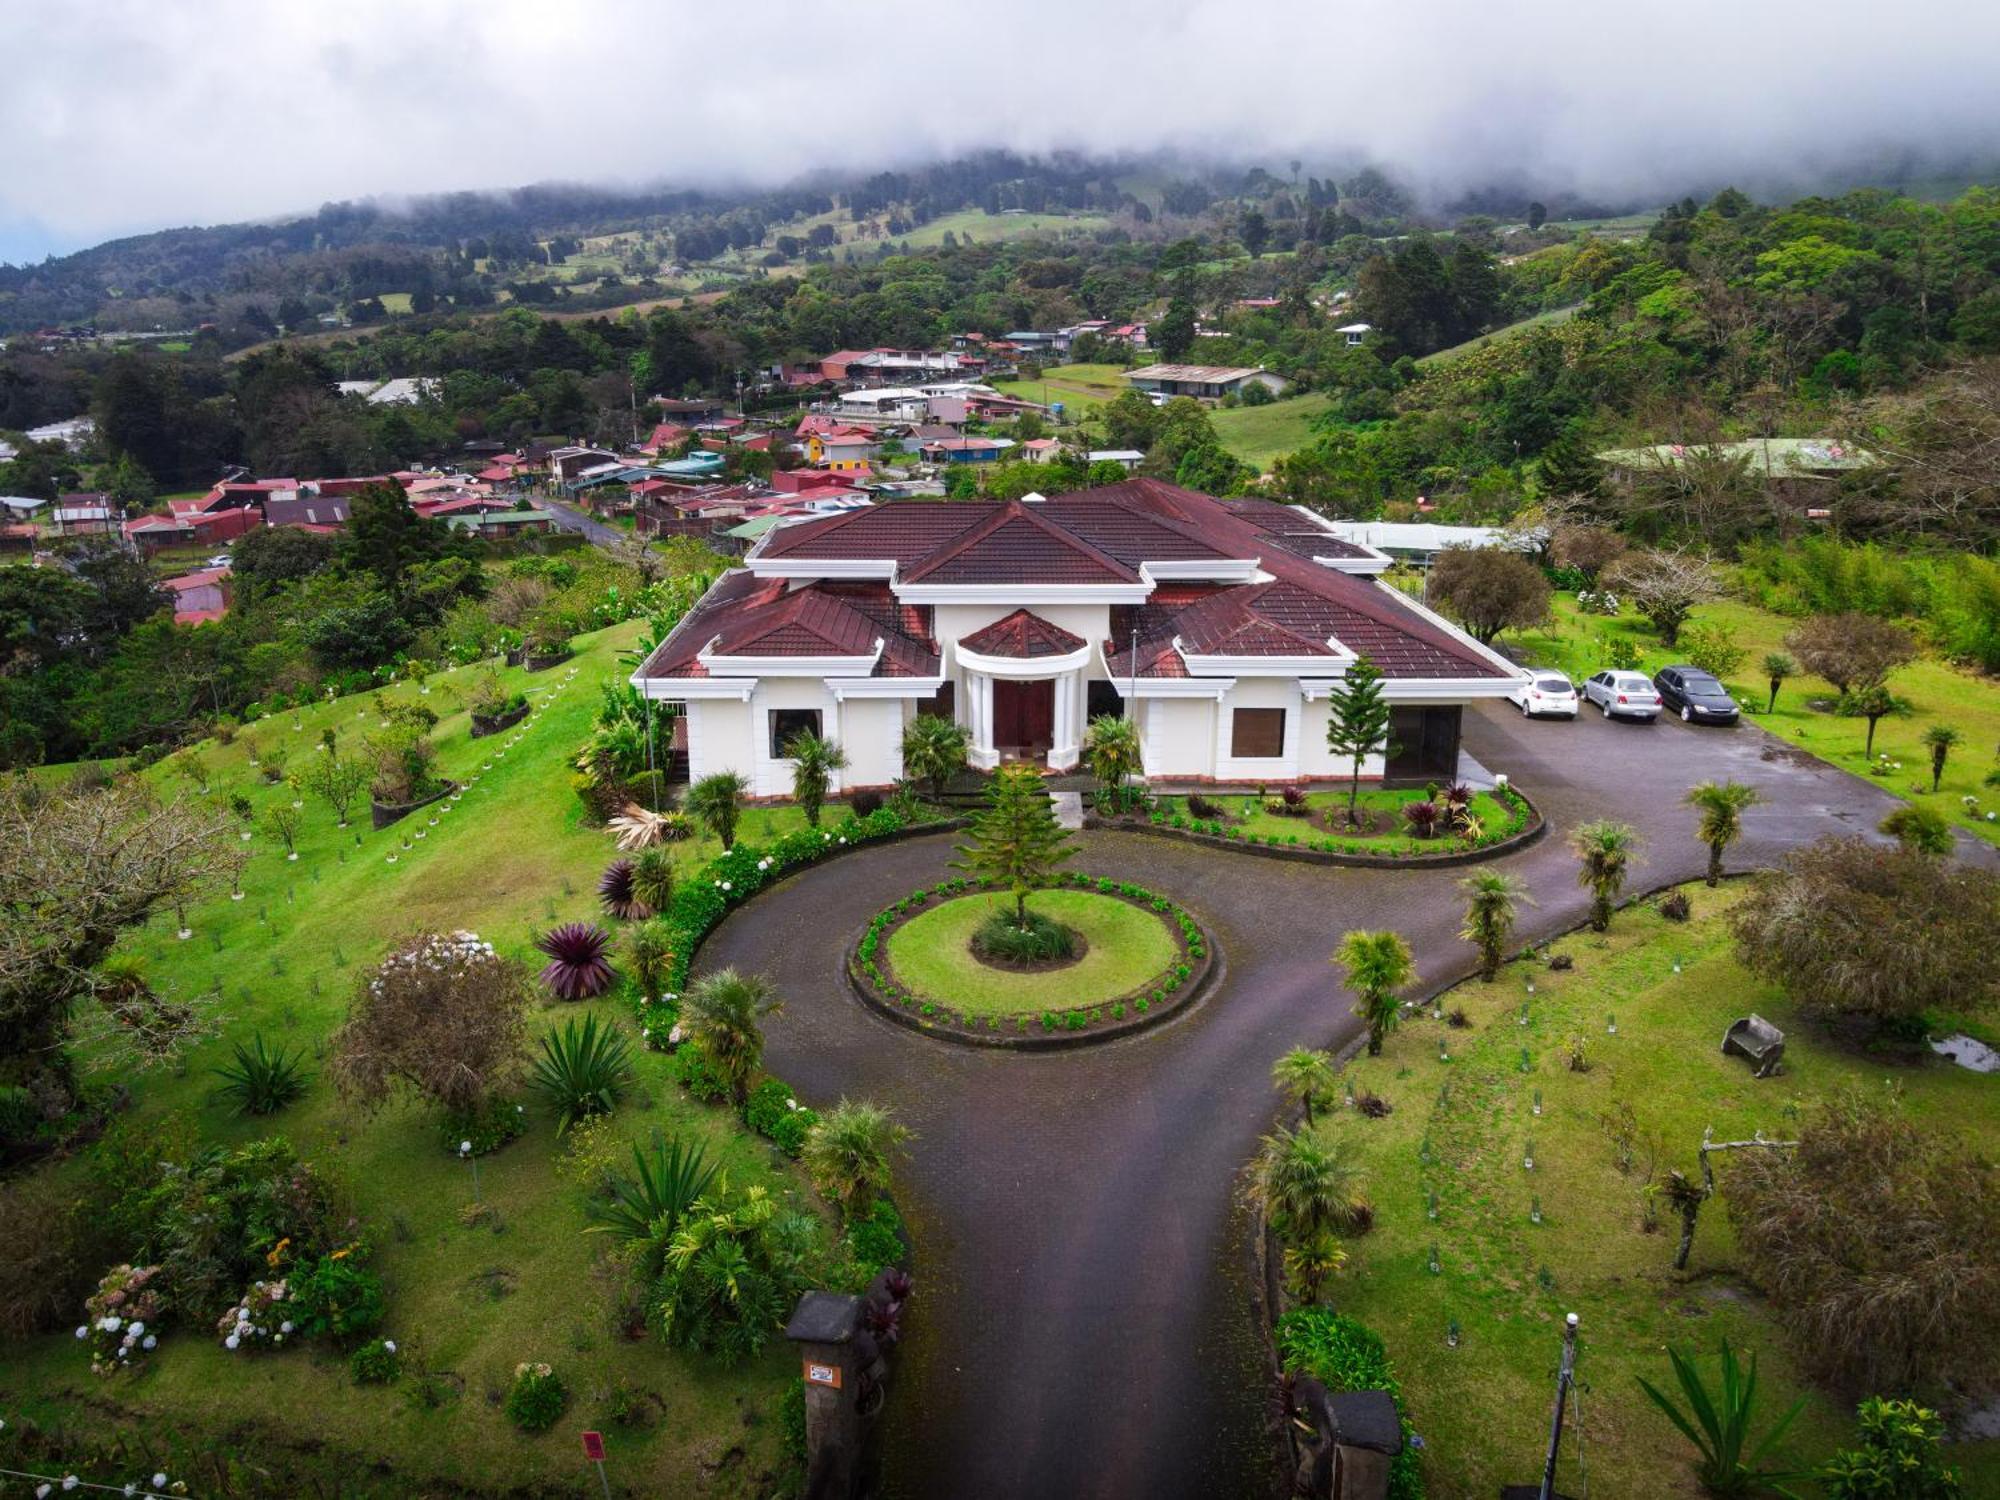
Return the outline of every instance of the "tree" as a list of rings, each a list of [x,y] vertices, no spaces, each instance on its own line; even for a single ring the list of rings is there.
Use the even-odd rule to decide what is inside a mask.
[[[1917,1031],[1929,1014],[1989,1012],[2000,1000],[2000,973],[1991,962],[1992,934],[2000,929],[2000,874],[1906,850],[1884,848],[1857,838],[1827,838],[1791,852],[1779,869],[1758,875],[1730,918],[1739,958],[1749,970],[1780,984],[1810,1017],[1864,1021],[1893,1030]]]
[[[819,1118],[807,1131],[801,1158],[817,1189],[840,1207],[843,1219],[851,1224],[871,1200],[889,1189],[892,1174],[891,1155],[909,1139],[912,1132],[895,1120],[889,1109],[869,1102],[851,1102],[843,1097],[835,1108]]]
[[[741,811],[742,798],[749,791],[749,782],[739,772],[723,771],[704,776],[692,784],[683,800],[683,808],[688,815],[695,818],[717,838],[725,851],[733,847],[734,837]]]
[[[1705,883],[1712,888],[1718,885],[1722,874],[1725,850],[1740,838],[1742,812],[1764,800],[1754,787],[1731,780],[1722,782],[1706,781],[1690,787],[1683,802],[1699,811],[1698,838],[1710,851]]]
[[[1328,690],[1327,746],[1335,760],[1346,759],[1350,765],[1350,792],[1347,815],[1350,827],[1358,821],[1357,807],[1359,779],[1364,761],[1379,748],[1389,754],[1388,740],[1392,711],[1382,689],[1382,674],[1365,654],[1360,654]]]
[[[1873,739],[1880,719],[1898,712],[1900,705],[1885,685],[1878,682],[1858,688],[1842,696],[1838,705],[1840,712],[1864,718],[1867,726],[1864,744],[1864,756],[1872,756]]]
[[[348,827],[350,808],[372,781],[374,772],[367,763],[357,758],[342,757],[332,750],[327,750],[313,757],[301,779],[305,788],[326,801],[335,813],[339,828]]]
[[[1884,817],[1877,826],[1879,832],[1894,838],[1902,849],[1908,852],[1942,858],[1952,853],[1955,846],[1955,838],[1950,824],[1944,815],[1931,808],[1904,804]]]
[[[952,779],[964,771],[968,763],[968,743],[964,727],[951,718],[933,714],[919,714],[904,729],[901,748],[905,774],[929,784],[933,801],[941,802],[946,788]]]
[[[1737,643],[1734,633],[1725,626],[1718,624],[1694,623],[1683,627],[1680,633],[1681,654],[1688,663],[1723,680],[1741,667],[1748,652]]]
[[[848,757],[837,742],[808,731],[800,731],[782,746],[786,756],[793,761],[793,793],[810,827],[819,827],[821,810],[834,774],[848,765]]]
[[[1426,578],[1426,599],[1457,619],[1481,644],[1490,644],[1502,630],[1535,626],[1547,620],[1552,590],[1545,574],[1527,558],[1510,549],[1498,547],[1449,547],[1437,555]]]
[[[1687,1410],[1642,1377],[1636,1381],[1646,1396],[1699,1451],[1695,1475],[1705,1491],[1717,1497],[1746,1497],[1773,1492],[1785,1494],[1780,1485],[1793,1475],[1763,1467],[1763,1462],[1806,1406],[1801,1397],[1752,1446],[1751,1427],[1756,1405],[1757,1359],[1754,1353],[1745,1372],[1725,1338],[1721,1348],[1721,1384],[1711,1393],[1690,1353],[1669,1346],[1668,1355]]]
[[[712,1068],[727,1082],[739,1109],[747,1102],[750,1081],[760,1067],[764,1044],[759,1017],[782,1009],[782,1001],[769,980],[761,976],[743,975],[731,966],[698,979],[682,997],[680,1015],[682,1028]]]
[[[1961,742],[1962,737],[1959,731],[1952,727],[1944,725],[1932,725],[1925,730],[1921,740],[1930,750],[1932,783],[1931,788],[1933,795],[1938,791],[1951,749]]]
[[[1762,669],[1769,686],[1769,696],[1767,704],[1767,714],[1774,712],[1776,699],[1782,684],[1797,672],[1798,663],[1786,652],[1772,652],[1764,655],[1762,662]]]
[[[1160,424],[1160,408],[1155,406],[1144,393],[1134,388],[1127,388],[1103,407],[1099,418],[1104,424],[1107,445],[1111,447],[1142,451],[1149,450],[1158,432]]]
[[[1344,936],[1334,959],[1346,970],[1346,982],[1358,997],[1353,1012],[1367,1023],[1369,1056],[1380,1056],[1385,1038],[1401,1017],[1396,992],[1415,980],[1416,973],[1410,947],[1402,935],[1390,930],[1354,930]]]
[[[1332,1056],[1325,1051],[1296,1047],[1283,1054],[1272,1067],[1273,1083],[1290,1103],[1302,1107],[1307,1128],[1313,1124],[1315,1103],[1324,1103],[1332,1093],[1335,1070]]]
[[[1685,551],[1651,551],[1629,554],[1607,572],[1607,582],[1627,598],[1649,620],[1666,646],[1676,646],[1681,628],[1697,605],[1717,597],[1720,591],[1711,566],[1703,559]]]
[[[1842,695],[1882,685],[1894,670],[1917,658],[1916,640],[1903,628],[1873,615],[1851,612],[1815,616],[1787,635],[1785,646],[1807,670],[1825,678]]]
[[[1295,1262],[1302,1267],[1306,1301],[1315,1301],[1324,1267],[1339,1260],[1318,1251],[1341,1230],[1353,1226],[1363,1207],[1355,1192],[1361,1176],[1350,1141],[1332,1132],[1327,1121],[1295,1131],[1280,1129],[1265,1138],[1252,1170],[1250,1192],[1280,1237],[1305,1253]]]
[[[1604,483],[1604,468],[1591,452],[1580,431],[1573,426],[1566,428],[1543,449],[1538,466],[1539,491],[1544,498],[1577,496],[1592,498],[1601,494]]]
[[[1613,908],[1637,851],[1638,835],[1629,825],[1607,820],[1598,820],[1579,826],[1571,834],[1571,847],[1579,859],[1578,884],[1592,893],[1591,927],[1599,933],[1608,929]]]
[[[243,862],[228,814],[194,798],[164,803],[140,780],[122,777],[98,788],[74,781],[52,787],[11,776],[0,783],[0,1032],[0,1082],[43,1086],[66,1108],[76,1097],[74,1069],[66,1049],[79,1008],[93,1002],[104,1010],[106,1038],[143,1062],[169,1057],[198,1032],[195,1007],[157,994],[132,975],[116,976],[102,967],[123,931],[143,925],[157,912],[182,908],[231,884]]]
[[[1961,1472],[1944,1464],[1939,1448],[1945,1427],[1938,1413],[1914,1401],[1871,1397],[1862,1401],[1858,1411],[1859,1447],[1840,1450],[1819,1472],[1828,1500],[1959,1500],[1963,1493]]]
[[[1196,333],[1196,314],[1191,295],[1177,292],[1171,299],[1163,316],[1147,328],[1148,341],[1167,363],[1176,362],[1183,358],[1193,346]]]
[[[281,840],[286,850],[288,860],[296,859],[296,838],[302,821],[299,810],[288,801],[280,800],[266,810],[263,821],[266,828],[270,833]]]
[[[1540,201],[1532,201],[1527,205],[1526,214],[1527,227],[1532,231],[1537,230],[1547,221],[1547,209]]]
[[[526,1012],[531,998],[525,970],[518,960],[499,956],[473,933],[417,933],[360,980],[345,1023],[334,1033],[328,1070],[340,1092],[372,1112],[400,1092],[413,1093],[460,1119],[485,1110],[495,1094],[520,1078],[526,1045]]]
[[[418,515],[400,484],[393,481],[364,485],[350,500],[348,522],[338,541],[340,561],[349,571],[371,573],[385,590],[394,595],[403,591],[406,573],[418,565],[444,556],[453,544],[449,529],[442,521]]]
[[[1628,550],[1628,543],[1622,534],[1608,527],[1569,522],[1556,525],[1550,540],[1551,555],[1557,566],[1581,573],[1589,586],[1594,587],[1603,571],[1624,556]]]
[[[1260,258],[1270,239],[1270,226],[1262,212],[1255,208],[1246,208],[1238,220],[1238,235],[1253,261]]]
[[[1036,767],[1022,763],[1002,765],[988,784],[985,806],[970,828],[970,842],[957,847],[961,857],[953,866],[1007,886],[1015,900],[1015,925],[1025,928],[1028,924],[1026,902],[1029,892],[1047,882],[1057,865],[1075,856],[1070,833],[1057,823],[1050,798]]]
[[[1123,805],[1127,783],[1143,769],[1140,737],[1135,721],[1122,715],[1104,714],[1090,720],[1083,749],[1093,774],[1099,782],[1105,802],[1113,807]]]
[[[231,549],[232,583],[244,593],[268,594],[283,586],[310,578],[331,568],[339,550],[335,537],[298,527],[257,527],[236,540]]]
[[[1524,884],[1512,874],[1489,870],[1474,873],[1459,882],[1459,888],[1467,895],[1467,910],[1460,938],[1475,945],[1480,952],[1482,981],[1490,983],[1496,979],[1505,954],[1505,947],[1516,920],[1518,902],[1532,901]]]

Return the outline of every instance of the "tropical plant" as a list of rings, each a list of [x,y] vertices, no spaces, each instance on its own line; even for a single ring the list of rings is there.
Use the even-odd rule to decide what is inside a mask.
[[[586,1232],[603,1233],[642,1247],[646,1275],[657,1275],[665,1246],[676,1232],[683,1216],[717,1184],[721,1167],[707,1160],[704,1145],[675,1139],[656,1139],[650,1154],[635,1145],[632,1150],[634,1169],[633,1176],[611,1173],[609,1199],[591,1201],[585,1210],[591,1221]]]
[[[1111,806],[1122,806],[1130,780],[1143,771],[1142,749],[1136,721],[1118,714],[1102,714],[1090,720],[1083,747],[1093,775],[1099,782],[1105,802]]]
[[[1253,1199],[1268,1216],[1274,1229],[1289,1246],[1315,1247],[1358,1222],[1364,1210],[1355,1193],[1360,1176],[1349,1141],[1334,1134],[1324,1120],[1314,1127],[1292,1130],[1280,1129],[1265,1138],[1251,1173],[1250,1190]],[[1316,1301],[1321,1267],[1330,1259],[1316,1254],[1300,1266],[1307,1301]]]
[[[609,990],[617,975],[609,960],[610,938],[604,929],[593,923],[571,922],[553,928],[537,937],[535,945],[549,960],[538,977],[560,1000],[575,1001],[593,998]]]
[[[1725,850],[1741,837],[1741,813],[1764,800],[1753,786],[1732,781],[1706,781],[1691,787],[1684,796],[1684,802],[1699,811],[1698,838],[1710,850],[1705,882],[1711,887],[1717,886],[1722,875]]]
[[[1428,799],[1420,799],[1403,804],[1400,814],[1415,838],[1428,839],[1434,836],[1445,821],[1445,810],[1442,804]]]
[[[1932,725],[1925,730],[1921,741],[1930,750],[1931,773],[1931,791],[1935,794],[1938,790],[1947,762],[1950,750],[1961,742],[1962,736],[1957,729],[1946,725]]]
[[[636,925],[629,931],[626,941],[626,956],[643,997],[647,999],[658,999],[674,962],[676,947],[672,929],[662,922],[648,921]]]
[[[1944,1464],[1940,1448],[1944,1425],[1938,1413],[1914,1401],[1871,1397],[1862,1401],[1857,1414],[1860,1446],[1839,1451],[1818,1473],[1828,1500],[1958,1500],[1963,1493],[1961,1473]]]
[[[1874,737],[1881,719],[1898,713],[1903,706],[1884,684],[1875,683],[1862,686],[1842,695],[1836,706],[1838,712],[1847,716],[1864,718],[1867,725],[1864,742],[1864,756],[1872,757]]]
[[[801,731],[790,738],[783,747],[784,755],[793,762],[793,794],[810,827],[818,828],[823,805],[835,774],[849,765],[849,759],[838,742],[808,731]]]
[[[635,864],[632,859],[620,858],[610,863],[601,874],[598,884],[600,901],[610,916],[617,920],[638,921],[654,916],[657,908],[639,896],[636,889]]]
[[[1877,826],[1879,832],[1894,838],[1905,852],[1940,858],[1951,854],[1955,846],[1955,838],[1950,822],[1943,814],[1932,808],[1906,804],[1898,807],[1882,819]]]
[[[1347,983],[1358,995],[1354,1011],[1368,1026],[1368,1055],[1380,1056],[1384,1040],[1400,1019],[1400,1006],[1395,992],[1415,980],[1416,973],[1409,945],[1401,935],[1391,930],[1354,930],[1344,936],[1334,959],[1345,968]]]
[[[1459,888],[1467,896],[1467,909],[1460,939],[1473,944],[1480,952],[1482,980],[1490,983],[1496,979],[1516,920],[1518,902],[1533,903],[1525,885],[1514,875],[1492,870],[1482,870],[1460,881]]]
[[[650,848],[641,853],[632,863],[632,894],[637,901],[655,913],[664,912],[671,901],[675,884],[675,869],[672,857],[662,849]]]
[[[275,1049],[269,1049],[260,1031],[247,1046],[241,1039],[234,1043],[234,1060],[214,1070],[225,1081],[219,1091],[238,1114],[264,1115],[273,1113],[296,1101],[305,1091],[307,1079],[303,1070],[304,1051],[289,1051],[282,1043]]]
[[[905,775],[929,784],[933,801],[941,801],[946,787],[953,778],[965,770],[968,763],[968,743],[965,729],[951,718],[932,714],[919,714],[904,729],[901,745]]]
[[[703,777],[690,787],[683,800],[685,813],[697,820],[717,838],[726,853],[733,845],[735,832],[741,813],[742,800],[749,790],[749,782],[741,774],[731,771],[721,771]]]
[[[839,1206],[844,1220],[853,1220],[876,1195],[887,1192],[891,1178],[891,1155],[909,1139],[911,1131],[895,1120],[889,1110],[873,1103],[843,1099],[807,1131],[802,1159],[818,1190]]]
[[[1045,883],[1059,864],[1075,856],[1070,833],[1057,823],[1049,795],[1036,768],[1025,764],[1002,765],[988,784],[985,806],[970,828],[970,842],[960,846],[953,866],[1007,887],[1015,900],[1015,925],[1027,925],[1027,897],[1034,888]]]
[[[564,1383],[548,1364],[524,1362],[516,1367],[515,1378],[505,1401],[505,1412],[510,1421],[522,1431],[540,1432],[554,1425],[568,1405],[569,1395]]]
[[[1578,884],[1592,893],[1591,927],[1598,932],[1607,931],[1615,903],[1636,855],[1638,840],[1636,832],[1628,825],[1608,820],[1598,820],[1579,826],[1571,835],[1571,846],[1580,861]]]
[[[1381,749],[1384,754],[1390,753],[1391,708],[1384,694],[1380,669],[1364,654],[1357,657],[1328,691],[1327,747],[1334,759],[1347,761],[1350,767],[1350,790],[1346,817],[1350,826],[1358,822],[1357,807],[1360,774],[1367,757]]]
[[[1325,1051],[1296,1047],[1281,1056],[1272,1067],[1273,1082],[1287,1100],[1303,1108],[1305,1124],[1309,1127],[1314,1123],[1315,1104],[1326,1102],[1332,1092],[1335,1071],[1332,1056]]]
[[[972,950],[981,958],[1012,963],[1035,963],[1070,958],[1076,953],[1077,934],[1070,928],[1038,912],[1028,912],[1025,922],[1017,925],[1011,914],[997,909],[980,923],[971,940]]]
[[[1752,1441],[1757,1391],[1757,1358],[1754,1351],[1745,1370],[1726,1339],[1720,1350],[1720,1385],[1711,1392],[1691,1353],[1670,1347],[1667,1352],[1686,1408],[1641,1376],[1638,1386],[1698,1451],[1695,1467],[1697,1480],[1709,1493],[1727,1500],[1767,1493],[1790,1495],[1783,1485],[1796,1474],[1762,1466],[1806,1404],[1802,1397],[1768,1428],[1760,1440]]]
[[[794,1303],[818,1229],[809,1215],[780,1211],[765,1189],[759,1186],[739,1195],[720,1196],[698,1203],[667,1242],[661,1272],[655,1283],[650,1312],[666,1345],[738,1358],[754,1354],[778,1331]]]
[[[682,998],[680,1024],[710,1066],[727,1081],[734,1101],[740,1108],[747,1099],[749,1082],[761,1063],[764,1042],[758,1018],[781,1009],[782,1003],[770,981],[762,976],[743,975],[731,966],[707,975],[693,984]]]
[[[1783,683],[1798,672],[1798,663],[1787,653],[1780,651],[1765,654],[1762,659],[1762,669],[1769,688],[1767,714],[1774,712],[1776,699]]]
[[[555,1108],[559,1136],[579,1120],[594,1114],[613,1112],[633,1073],[627,1037],[614,1026],[599,1027],[596,1015],[587,1015],[580,1020],[571,1017],[560,1030],[547,1033],[541,1039],[541,1053],[531,1068],[529,1083]]]
[[[607,820],[606,828],[614,834],[617,846],[623,853],[654,849],[657,845],[687,839],[693,833],[687,814],[679,812],[657,812],[633,802],[625,802],[620,811]]]

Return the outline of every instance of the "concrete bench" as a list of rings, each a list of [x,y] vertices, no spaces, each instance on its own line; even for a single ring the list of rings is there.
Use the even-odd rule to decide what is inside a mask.
[[[1740,1056],[1752,1064],[1754,1078],[1768,1078],[1779,1071],[1785,1047],[1784,1032],[1754,1013],[1732,1023],[1725,1034],[1721,1048],[1723,1054]]]

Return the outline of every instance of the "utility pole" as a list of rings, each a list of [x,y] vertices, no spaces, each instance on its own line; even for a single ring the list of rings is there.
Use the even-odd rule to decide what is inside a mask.
[[[1565,1409],[1574,1377],[1578,1315],[1572,1312],[1566,1316],[1563,1354],[1559,1370],[1556,1397],[1546,1461],[1537,1500],[1556,1500],[1555,1486],[1557,1465],[1565,1417]]]

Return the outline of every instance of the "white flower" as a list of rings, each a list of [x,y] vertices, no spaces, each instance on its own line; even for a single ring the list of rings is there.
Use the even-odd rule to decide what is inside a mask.
[[[153,1476],[152,1481],[153,1487],[157,1489],[162,1489],[166,1487],[168,1483],[168,1476],[163,1472],[156,1472]]]
[[[795,1111],[799,1109],[798,1101],[794,1098],[788,1098],[787,1103],[788,1110]]]
[[[768,857],[759,860],[757,867],[760,871],[768,869],[771,862]]]
[[[397,1348],[395,1341],[386,1339],[383,1342],[383,1346],[386,1351],[392,1354],[396,1352]]]
[[[152,1334],[147,1334],[142,1342],[142,1348],[149,1351],[157,1347],[157,1336]]]
[[[461,1155],[469,1155],[472,1149],[472,1143],[469,1139],[461,1140],[460,1148],[459,1148]]]
[[[86,1339],[89,1334],[89,1328],[86,1326],[79,1326],[75,1332],[75,1337],[80,1340]]]
[[[52,1487],[49,1483],[43,1483],[37,1487],[35,1494],[38,1500],[43,1500],[51,1493]]]
[[[80,1482],[77,1476],[73,1474],[69,1474],[64,1477],[62,1481],[62,1487],[65,1491],[74,1490]]]
[[[101,1331],[116,1332],[121,1326],[122,1320],[114,1315],[107,1315],[101,1319],[98,1325]]]
[[[289,1334],[294,1331],[295,1323],[288,1319],[282,1322],[280,1329],[280,1334]]]
[[[133,1336],[143,1335],[145,1331],[145,1325],[143,1321],[135,1320],[130,1325],[129,1331]]]
[[[224,1341],[224,1346],[232,1351],[238,1349],[240,1344],[240,1339],[237,1334],[233,1333],[225,1337]]]
[[[721,889],[727,892],[733,890],[733,882],[725,880],[721,882]]]

